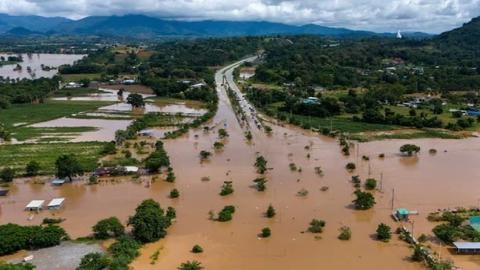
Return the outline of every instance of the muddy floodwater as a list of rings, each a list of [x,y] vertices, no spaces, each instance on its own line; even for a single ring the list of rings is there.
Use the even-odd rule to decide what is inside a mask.
[[[58,67],[62,65],[68,64],[72,64],[76,61],[81,59],[86,55],[64,54],[19,54],[23,57],[23,62],[17,63],[23,68],[19,70],[14,70],[17,64],[6,65],[0,66],[0,76],[6,78],[8,77],[12,79],[22,79],[26,78],[28,79],[44,77],[50,78],[58,73]],[[42,69],[42,65],[47,66],[54,69],[47,70]],[[0,54],[0,55],[6,58],[10,55],[4,54]],[[27,67],[30,67],[30,72],[28,71]],[[13,54],[14,57],[18,54]]]
[[[124,223],[143,199],[154,198],[164,207],[173,206],[177,211],[177,220],[169,229],[166,239],[147,245],[141,249],[141,255],[130,265],[135,269],[174,269],[187,260],[199,260],[206,269],[387,269],[426,269],[423,265],[409,261],[412,250],[394,235],[389,244],[373,240],[378,223],[387,223],[395,229],[398,225],[390,217],[392,210],[392,191],[394,190],[393,206],[419,211],[419,215],[413,217],[415,235],[430,234],[434,224],[426,220],[427,214],[439,208],[479,205],[480,192],[476,185],[480,178],[480,170],[477,165],[480,155],[480,139],[450,140],[431,139],[419,140],[393,140],[364,143],[355,146],[350,157],[342,156],[337,140],[296,128],[268,124],[274,129],[271,136],[256,128],[252,128],[253,138],[252,143],[245,141],[244,130],[239,125],[221,84],[223,74],[221,70],[217,75],[219,99],[219,111],[210,124],[224,122],[212,131],[193,130],[182,138],[164,141],[177,177],[175,184],[158,180],[149,185],[144,184],[149,177],[137,179],[112,179],[97,185],[85,185],[82,181],[57,187],[32,183],[26,180],[17,180],[8,196],[0,199],[0,223],[40,224],[44,217],[51,216],[67,218],[62,225],[73,238],[90,234],[91,228],[99,219],[117,215]],[[347,162],[357,162],[356,172],[363,180],[370,176],[381,180],[381,190],[374,191],[377,203],[373,209],[365,211],[354,211],[351,203],[354,189],[350,181],[352,174],[344,170]],[[66,197],[65,206],[59,211],[45,211],[32,215],[23,209],[29,201],[35,199],[49,200],[55,197]],[[266,192],[259,192],[252,188],[252,181],[258,176],[253,166],[257,153],[263,155],[268,162]],[[480,261],[475,256],[458,256],[433,243],[443,258],[453,258],[456,265],[466,269],[480,269]],[[224,223],[209,220],[209,210],[217,212],[227,204],[237,207],[232,221]],[[398,148],[406,142],[418,144],[423,151],[416,157],[403,157],[398,155]],[[313,218],[326,220],[324,233],[316,235],[306,232],[309,223]],[[216,130],[225,126],[230,136],[224,140],[225,148],[220,151],[213,151],[213,143],[218,140]],[[225,197],[219,196],[221,184],[226,180],[233,181],[235,192]],[[338,241],[339,228],[345,225],[352,229],[352,240]],[[214,153],[209,161],[201,163],[198,154],[202,149]],[[273,219],[264,218],[264,213],[270,203],[275,207],[277,214]],[[262,239],[257,236],[263,227],[271,227],[271,238]],[[175,187],[181,192],[178,199],[168,199],[169,191]],[[205,250],[200,254],[194,254],[189,251],[197,243]],[[157,263],[152,264],[150,258],[158,249],[160,253]],[[309,195],[302,197],[296,195],[301,188],[307,190]],[[318,165],[325,174],[321,177],[314,172]],[[291,171],[289,163],[294,163],[301,171]],[[437,154],[429,155],[429,148],[437,148]],[[363,155],[370,156],[370,161],[361,160]],[[201,181],[202,177],[209,177],[210,181]],[[385,158],[377,157],[384,152]]]

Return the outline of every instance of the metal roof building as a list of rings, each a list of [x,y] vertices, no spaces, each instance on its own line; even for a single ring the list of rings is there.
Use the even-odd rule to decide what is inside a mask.
[[[459,253],[476,253],[480,252],[480,242],[453,242],[453,244]]]

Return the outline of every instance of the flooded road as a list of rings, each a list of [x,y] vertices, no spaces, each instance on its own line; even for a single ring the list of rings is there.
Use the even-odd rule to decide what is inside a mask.
[[[11,79],[22,79],[26,78],[28,79],[45,77],[50,78],[58,73],[58,67],[62,65],[68,64],[72,64],[76,61],[81,59],[86,55],[62,54],[21,54],[23,61],[18,63],[23,68],[20,70],[14,70],[17,64],[7,65],[0,66],[0,76],[5,78],[9,77]],[[54,68],[49,70],[45,69],[42,69],[42,65],[47,67]],[[4,54],[0,54],[0,55],[6,58],[10,55]],[[31,73],[26,69],[30,67]],[[13,54],[13,56],[17,56],[17,54]]]
[[[183,261],[195,259],[202,262],[205,269],[283,269],[424,269],[423,265],[409,261],[412,250],[395,235],[389,243],[374,241],[374,235],[378,224],[382,222],[391,225],[394,231],[397,226],[390,217],[392,201],[392,190],[395,189],[394,207],[403,207],[419,211],[420,215],[413,218],[415,222],[414,232],[417,236],[422,233],[430,234],[434,225],[426,220],[426,214],[439,208],[476,205],[480,196],[476,183],[480,176],[480,170],[476,165],[480,157],[480,140],[476,138],[461,140],[408,140],[423,148],[418,157],[403,157],[398,155],[399,147],[407,141],[397,140],[364,143],[349,157],[343,156],[336,140],[297,128],[272,125],[273,131],[271,136],[255,128],[252,142],[247,142],[234,114],[222,83],[225,68],[216,74],[219,103],[218,112],[211,123],[223,123],[214,130],[205,132],[201,129],[191,131],[183,137],[165,142],[177,179],[174,184],[158,180],[148,187],[140,180],[118,179],[91,186],[79,182],[58,187],[28,183],[20,179],[6,198],[0,198],[0,221],[4,223],[39,224],[44,216],[66,217],[62,225],[74,238],[91,233],[91,227],[100,219],[117,215],[124,223],[143,199],[152,198],[160,202],[163,208],[174,206],[177,211],[177,221],[170,227],[166,239],[142,247],[140,257],[131,264],[134,269],[176,269]],[[381,190],[375,192],[377,203],[373,209],[365,211],[353,211],[351,203],[354,189],[350,180],[352,175],[344,169],[347,162],[357,162],[356,173],[364,180],[369,176],[382,179]],[[22,210],[31,199],[48,199],[61,196],[66,198],[65,207],[57,212],[44,211],[28,221],[30,214]],[[257,154],[263,155],[268,162],[266,192],[259,192],[252,187],[253,181],[258,176],[253,165]],[[224,223],[209,220],[209,211],[218,212],[224,205],[235,205],[236,211],[232,221]],[[318,237],[307,232],[308,224],[313,218],[326,220],[326,228]],[[456,257],[454,262],[465,269],[479,269],[480,263],[472,256]],[[230,136],[223,140],[225,149],[214,152],[213,143],[218,140],[217,129],[225,127]],[[225,180],[233,181],[234,194],[223,197],[219,196],[221,186]],[[352,229],[352,240],[338,241],[339,228],[345,225]],[[275,207],[277,214],[273,219],[264,218],[264,213],[270,203]],[[214,153],[209,161],[200,162],[198,154],[202,149]],[[264,239],[257,238],[261,229],[268,226],[272,231],[272,237]],[[181,192],[178,199],[168,199],[168,194],[174,186]],[[189,251],[196,244],[203,246],[204,253],[194,254]],[[159,250],[159,260],[152,266],[150,256]],[[444,249],[439,249],[443,258],[453,257]],[[301,198],[296,193],[304,188],[309,194]],[[316,166],[323,168],[324,176],[315,173]],[[289,163],[293,163],[302,170],[291,171]],[[434,156],[428,153],[429,148],[435,148],[439,151]],[[370,156],[370,161],[361,160],[362,155]],[[384,153],[386,158],[378,158],[379,153]],[[202,177],[208,177],[210,181],[202,181]],[[322,187],[329,187],[323,192]]]

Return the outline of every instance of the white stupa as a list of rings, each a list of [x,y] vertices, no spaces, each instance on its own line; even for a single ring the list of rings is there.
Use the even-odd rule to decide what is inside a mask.
[[[396,38],[401,39],[402,39],[402,35],[400,30],[398,30],[396,37]]]

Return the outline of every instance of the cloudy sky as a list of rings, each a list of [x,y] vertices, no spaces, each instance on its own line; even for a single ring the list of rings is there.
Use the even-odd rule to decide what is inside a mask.
[[[480,16],[480,0],[0,0],[0,12],[15,15],[25,15],[62,16],[74,19],[78,19],[87,16],[98,15],[144,14],[160,17],[191,20],[211,19],[234,20],[264,20],[295,24],[315,23],[327,26],[331,26],[378,31],[420,31],[432,33],[438,33],[458,26],[476,16]]]

